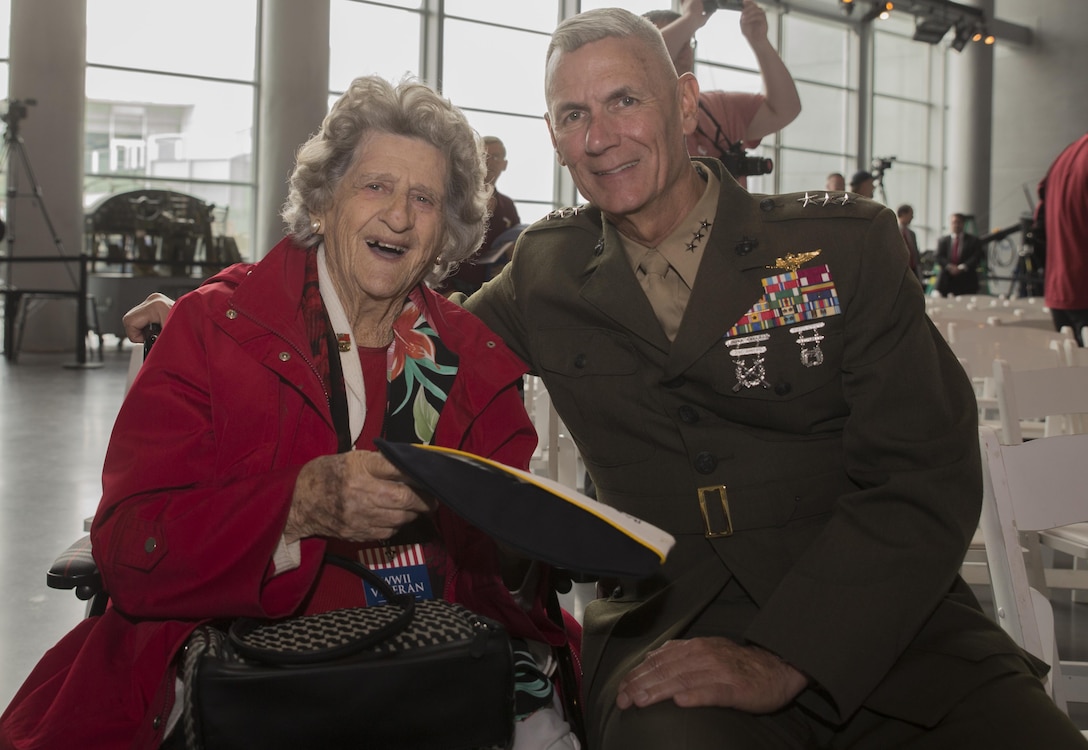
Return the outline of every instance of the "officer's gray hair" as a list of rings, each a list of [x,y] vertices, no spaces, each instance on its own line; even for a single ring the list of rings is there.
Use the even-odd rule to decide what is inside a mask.
[[[409,79],[394,85],[375,75],[355,78],[326,116],[319,131],[299,148],[295,168],[289,179],[289,194],[281,213],[289,235],[302,247],[316,246],[321,239],[312,226],[313,214],[323,213],[331,207],[337,186],[350,169],[358,153],[359,146],[369,134],[382,133],[419,139],[437,148],[448,160],[442,205],[443,217],[442,261],[426,279],[432,283],[440,281],[455,264],[470,257],[480,247],[486,227],[487,204],[492,189],[484,183],[486,171],[482,142],[461,111],[426,85]]]
[[[621,8],[604,8],[586,11],[571,17],[559,24],[553,33],[546,54],[546,79],[545,84],[546,96],[551,73],[551,61],[556,54],[572,52],[587,44],[610,38],[629,39],[642,45],[660,58],[666,69],[675,70],[665,42],[659,30],[647,19]]]

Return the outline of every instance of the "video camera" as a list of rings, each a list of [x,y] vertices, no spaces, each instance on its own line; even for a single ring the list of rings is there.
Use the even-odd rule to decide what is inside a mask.
[[[727,9],[739,11],[743,9],[743,4],[742,0],[704,0],[704,11],[708,16],[718,9]]]
[[[891,156],[887,157],[875,157],[872,162],[872,167],[874,180],[879,181],[882,176],[884,171],[891,168],[893,162],[898,158],[895,156]]]
[[[726,168],[734,178],[770,174],[773,170],[773,162],[770,158],[753,156],[748,156],[741,142],[736,142],[731,145],[728,150],[723,151],[720,158]]]
[[[8,99],[6,111],[0,115],[0,120],[9,125],[15,125],[21,120],[26,118],[28,114],[28,106],[32,106],[38,104],[35,98],[21,99]]]

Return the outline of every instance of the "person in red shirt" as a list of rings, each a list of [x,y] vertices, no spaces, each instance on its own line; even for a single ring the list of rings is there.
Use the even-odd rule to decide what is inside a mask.
[[[755,55],[763,81],[763,92],[759,94],[709,90],[700,92],[697,129],[687,138],[688,152],[693,157],[708,156],[719,158],[738,144],[747,149],[757,148],[762,138],[783,128],[797,117],[801,110],[801,103],[793,78],[769,40],[766,13],[752,0],[744,0],[740,16],[740,28]],[[708,12],[702,0],[683,0],[680,13],[669,10],[656,10],[642,14],[661,30],[677,73],[694,73],[696,43],[693,35],[708,22],[714,10]],[[748,186],[745,175],[733,175],[742,186]]]
[[[1046,306],[1050,309],[1056,331],[1067,325],[1072,327],[1079,345],[1085,346],[1084,330],[1088,325],[1088,212],[1085,208],[1088,197],[1088,132],[1064,149],[1054,162],[1037,189],[1040,198],[1035,217],[1045,226],[1046,249],[1044,279],[1044,295]]]

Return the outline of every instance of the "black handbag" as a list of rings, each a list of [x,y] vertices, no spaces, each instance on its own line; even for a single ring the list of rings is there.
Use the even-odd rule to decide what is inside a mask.
[[[187,749],[193,750],[335,748],[408,748],[422,750],[463,750],[509,746],[514,732],[514,665],[509,636],[502,625],[454,603],[438,600],[419,601],[395,593],[382,578],[360,563],[329,555],[325,561],[355,572],[387,599],[387,605],[338,610],[271,621],[238,619],[225,632],[209,625],[198,628],[188,640],[181,669],[185,688],[183,722]]]

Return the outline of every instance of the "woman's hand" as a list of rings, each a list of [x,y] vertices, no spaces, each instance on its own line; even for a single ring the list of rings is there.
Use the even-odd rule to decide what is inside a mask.
[[[285,533],[288,542],[311,536],[322,536],[360,542],[388,539],[400,528],[434,509],[433,500],[426,499],[406,484],[406,477],[381,455],[372,451],[353,451],[316,458],[304,466],[297,479]]]

